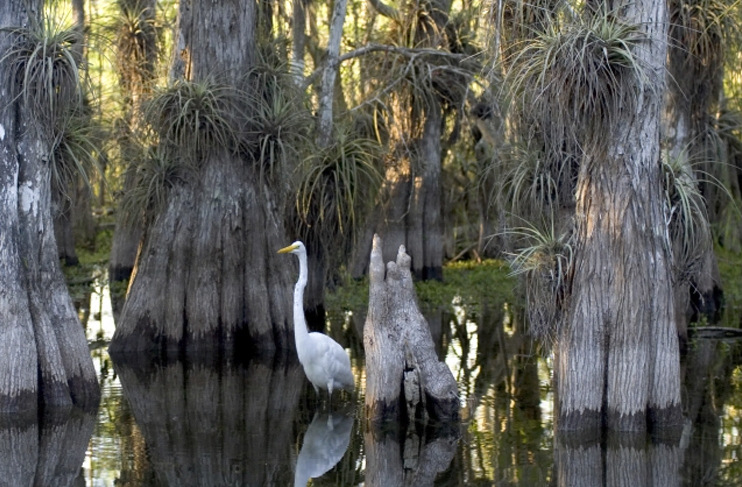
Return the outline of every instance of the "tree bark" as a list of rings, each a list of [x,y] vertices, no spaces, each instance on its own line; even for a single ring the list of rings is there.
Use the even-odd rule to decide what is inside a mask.
[[[598,428],[605,413],[608,428],[621,431],[644,431],[649,423],[655,427],[678,426],[681,420],[680,411],[679,357],[673,297],[670,242],[667,230],[659,162],[659,116],[664,75],[667,24],[664,2],[650,0],[622,6],[622,20],[642,28],[648,37],[635,54],[646,70],[647,80],[636,97],[632,107],[614,127],[605,150],[586,155],[580,168],[576,193],[576,240],[571,298],[567,321],[558,338],[555,350],[559,429]]]
[[[291,348],[291,291],[293,279],[289,261],[277,259],[276,251],[288,241],[281,213],[281,192],[262,178],[259,165],[225,148],[216,148],[199,161],[198,180],[173,187],[164,209],[145,232],[141,250],[125,305],[110,347],[112,352],[149,350],[163,352],[203,350],[234,350],[242,346],[265,351]],[[180,7],[172,76],[181,75],[190,80],[204,80],[218,72],[222,81],[237,87],[242,76],[254,66],[256,55],[256,5],[252,2],[212,4],[208,2],[182,0]]]
[[[317,146],[326,147],[331,143],[333,123],[333,98],[338,65],[338,60],[343,29],[343,25],[346,14],[347,0],[334,0],[330,25],[330,29],[325,61],[321,83],[318,104],[318,127]]]
[[[377,206],[370,221],[375,223],[374,232],[384,237],[384,261],[395,259],[399,245],[405,245],[412,260],[411,269],[416,278],[426,280],[442,280],[443,240],[440,176],[442,161],[441,139],[444,125],[441,95],[427,85],[424,94],[393,93],[391,100],[387,102],[390,112],[388,119],[393,153],[388,162],[384,181],[379,198],[383,203]],[[406,21],[416,25],[413,42],[415,48],[447,49],[444,33],[450,9],[450,1],[437,0],[425,5],[427,17],[422,21],[423,15]],[[382,15],[398,18],[398,12],[379,1],[375,1],[371,3]],[[366,239],[358,242],[361,248],[370,247],[369,232],[365,232]],[[356,261],[353,265],[354,269],[365,268],[364,262]],[[366,255],[357,252],[356,256],[365,259]],[[430,79],[430,86],[436,82]]]
[[[51,171],[48,163],[51,144],[38,122],[25,115],[28,109],[23,106],[22,97],[15,97],[6,88],[0,101],[6,108],[0,116],[0,263],[0,344],[7,353],[0,354],[0,411],[36,417],[37,406],[50,410],[76,405],[86,409],[97,407],[100,395],[97,380],[83,330],[69,295],[59,263],[54,235],[51,205]],[[41,16],[41,2],[10,1],[0,4],[0,27],[28,26],[32,17]],[[13,36],[5,35],[0,39],[0,52],[4,52]]]
[[[376,235],[371,256],[370,272],[369,310],[364,330],[364,344],[367,376],[365,402],[367,420],[374,424],[406,417],[411,423],[419,419],[440,422],[458,421],[460,409],[457,384],[451,372],[444,363],[439,362],[427,323],[417,307],[410,269],[410,258],[401,245],[396,262],[390,262],[385,268],[382,258],[382,241]]]

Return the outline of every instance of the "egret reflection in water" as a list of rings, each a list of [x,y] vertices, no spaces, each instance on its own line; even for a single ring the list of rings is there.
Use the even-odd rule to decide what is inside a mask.
[[[319,477],[328,471],[340,461],[348,448],[353,422],[353,416],[336,413],[316,413],[305,434],[296,465],[294,487],[306,487],[310,479]]]

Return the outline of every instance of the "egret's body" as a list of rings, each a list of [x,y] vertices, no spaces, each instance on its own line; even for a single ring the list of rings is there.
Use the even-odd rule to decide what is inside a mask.
[[[307,259],[306,250],[302,242],[298,241],[278,251],[280,253],[292,253],[298,256],[300,268],[299,278],[295,286],[293,305],[295,342],[299,360],[302,365],[306,375],[318,393],[320,388],[327,390],[330,398],[333,390],[340,389],[354,390],[354,378],[351,371],[350,360],[345,350],[335,341],[327,335],[316,332],[309,333],[306,326],[303,307],[303,296],[308,276]]]

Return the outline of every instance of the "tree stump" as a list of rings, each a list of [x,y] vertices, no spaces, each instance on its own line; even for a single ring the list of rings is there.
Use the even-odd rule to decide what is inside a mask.
[[[403,415],[411,422],[443,422],[458,421],[460,408],[457,384],[451,372],[446,365],[438,360],[428,325],[418,308],[410,270],[411,258],[406,254],[404,246],[400,246],[396,261],[384,265],[382,255],[382,243],[379,236],[375,234],[371,254],[369,271],[370,281],[368,314],[364,329],[364,346],[366,357],[366,387],[365,406],[367,420],[377,424],[385,421],[402,419]]]

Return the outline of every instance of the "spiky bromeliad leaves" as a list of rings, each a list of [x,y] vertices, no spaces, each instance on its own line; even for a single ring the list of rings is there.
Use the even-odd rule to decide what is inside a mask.
[[[346,234],[352,230],[359,205],[369,200],[381,184],[382,176],[381,170],[377,165],[381,149],[374,140],[356,137],[350,130],[339,128],[336,132],[333,142],[327,147],[310,155],[300,168],[300,173],[296,204],[300,219],[308,226],[319,223],[333,233]]]
[[[22,27],[3,29],[5,34],[12,37],[12,43],[0,60],[4,67],[3,80],[17,99],[22,99],[26,109],[31,111],[30,118],[36,120],[38,129],[48,136],[53,136],[56,121],[66,117],[68,113],[80,107],[83,101],[83,92],[80,81],[80,70],[83,39],[80,32],[71,26],[63,26],[56,23],[50,15],[45,15],[42,21],[33,23],[28,27]]]
[[[562,320],[561,314],[572,268],[573,252],[571,231],[558,231],[553,216],[542,230],[531,224],[511,229],[507,232],[515,239],[519,249],[510,256],[511,275],[522,275],[525,279],[530,327],[532,335],[548,343],[555,337]]]
[[[520,101],[521,108],[529,117],[541,120],[547,145],[552,145],[554,152],[558,152],[565,140],[574,140],[584,143],[600,144],[604,130],[616,120],[619,109],[626,109],[635,98],[634,91],[640,91],[652,85],[646,83],[644,68],[633,52],[644,39],[644,35],[639,27],[621,22],[609,14],[596,14],[562,27],[552,23],[542,32],[527,41],[510,62],[508,80],[514,98]],[[626,77],[634,78],[632,82],[627,82]]]
[[[662,167],[666,202],[670,210],[669,232],[673,246],[674,270],[677,279],[681,282],[690,282],[696,279],[703,266],[702,258],[709,249],[712,241],[705,200],[698,187],[697,180],[692,171],[700,172],[687,160],[687,153],[684,151],[676,157],[670,157],[667,153],[662,156]],[[707,181],[711,181],[711,176],[707,174]]]
[[[156,90],[144,107],[145,118],[158,140],[160,147],[168,154],[197,165],[208,151],[219,146],[236,152],[241,142],[245,106],[247,106],[245,94],[236,88],[222,84],[213,79],[194,81],[179,79],[163,89]]]
[[[263,61],[245,75],[245,92],[248,93],[250,108],[247,112],[245,146],[255,163],[259,164],[261,178],[265,180],[274,180],[296,161],[301,160],[310,142],[309,128],[313,125],[308,111],[302,104],[304,94],[297,87],[289,73],[289,67],[283,64],[275,65]]]

